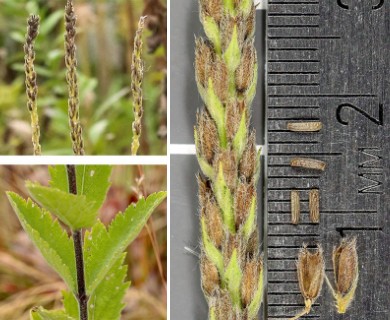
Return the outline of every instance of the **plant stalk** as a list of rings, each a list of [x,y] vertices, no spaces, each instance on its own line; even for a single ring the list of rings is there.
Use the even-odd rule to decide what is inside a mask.
[[[82,245],[83,246],[82,234],[82,230],[76,230],[72,232],[72,234],[74,243],[76,264],[77,280],[77,288],[78,292],[77,297],[79,304],[80,320],[88,320],[88,297],[86,293],[85,282],[85,278],[84,261]],[[68,177],[69,193],[73,194],[77,194],[77,190],[76,171],[74,165],[67,165],[67,173]]]

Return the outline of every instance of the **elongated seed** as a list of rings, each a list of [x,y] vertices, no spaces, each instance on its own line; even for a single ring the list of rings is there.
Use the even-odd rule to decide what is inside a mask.
[[[298,132],[316,132],[321,130],[322,128],[322,123],[318,121],[313,121],[311,122],[291,122],[287,124],[287,129],[291,131]]]
[[[298,224],[300,219],[300,200],[299,191],[294,190],[292,191],[291,192],[291,210],[292,224]]]
[[[319,203],[319,191],[318,189],[314,189],[309,192],[309,205],[310,221],[313,223],[319,223],[320,218]]]
[[[324,171],[326,167],[326,163],[320,160],[308,158],[294,158],[293,160],[292,158],[290,165],[293,167],[299,167],[304,168],[317,170]]]

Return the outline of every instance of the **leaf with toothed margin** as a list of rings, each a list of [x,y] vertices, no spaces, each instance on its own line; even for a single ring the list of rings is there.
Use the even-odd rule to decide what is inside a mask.
[[[74,254],[74,246],[73,242],[68,236],[64,229],[60,225],[58,221],[53,219],[50,213],[40,208],[29,199],[26,201],[14,192],[7,192],[7,196],[24,229],[34,243],[40,251],[48,263],[62,278],[73,292],[76,292],[76,266]]]
[[[217,53],[221,53],[221,38],[219,28],[217,24],[213,18],[209,16],[205,16],[202,20],[205,32],[207,36],[213,44],[215,49]]]
[[[223,57],[230,72],[235,72],[240,63],[241,57],[241,50],[239,46],[237,28],[236,24],[233,29],[231,40],[226,50],[223,54]]]
[[[106,276],[97,287],[89,300],[88,306],[89,314],[89,319],[102,319],[113,320],[120,319],[121,312],[125,305],[123,300],[130,283],[125,281],[127,270],[127,266],[123,265],[126,253],[123,253],[117,260],[108,272]]]
[[[210,260],[217,268],[221,276],[222,274],[223,276],[224,268],[223,257],[221,252],[217,249],[211,241],[207,233],[206,222],[205,224],[205,219],[203,216],[201,220],[202,237],[203,243],[203,247],[207,256]]]
[[[241,295],[240,293],[241,283],[243,275],[239,265],[239,262],[237,253],[237,249],[234,249],[229,263],[226,269],[224,276],[224,280],[227,287],[229,291],[232,301],[235,306],[241,307]]]
[[[50,187],[46,187],[36,183],[28,182],[27,181],[26,186],[33,199],[46,209],[56,216],[64,223],[72,229],[77,230],[83,228],[89,228],[95,223],[98,213],[95,209],[96,205],[95,201],[88,201],[85,195],[76,195],[57,189]]]
[[[70,292],[66,291],[62,291],[63,299],[63,303],[66,313],[70,316],[76,319],[79,319],[79,305],[77,300],[74,294]]]
[[[78,195],[84,195],[88,201],[94,202],[93,210],[98,211],[102,205],[106,197],[107,192],[110,186],[109,178],[111,174],[112,168],[111,166],[103,165],[75,165],[76,172],[77,192]],[[51,175],[50,186],[68,193],[68,189],[69,191],[68,182],[67,170],[66,166],[59,165],[49,167],[50,177]]]
[[[257,290],[254,295],[251,302],[248,307],[248,314],[249,318],[247,319],[256,319],[262,302],[264,289],[263,284],[263,268],[261,268],[261,271],[259,277]]]
[[[92,227],[91,231],[87,231],[85,235],[84,250],[86,278],[86,287],[87,293],[90,297],[106,275],[112,266],[117,260],[117,258],[136,237],[142,229],[155,209],[166,198],[167,192],[159,192],[150,195],[145,199],[140,199],[136,205],[130,205],[123,213],[119,213],[107,228],[99,221]]]
[[[31,311],[30,316],[32,320],[76,320],[75,318],[71,317],[64,312],[66,311],[60,310],[48,311],[41,307],[37,307],[39,308],[33,308]]]

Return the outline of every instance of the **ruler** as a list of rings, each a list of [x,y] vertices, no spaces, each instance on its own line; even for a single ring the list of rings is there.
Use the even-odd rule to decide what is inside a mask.
[[[390,201],[389,189],[390,123],[389,117],[390,103],[390,0],[270,0],[268,10],[268,91],[267,95],[268,111],[268,218],[266,243],[267,249],[268,271],[267,319],[285,319],[297,313],[303,306],[303,300],[298,287],[295,262],[300,248],[304,242],[310,245],[320,243],[325,250],[327,275],[333,278],[331,256],[333,247],[337,245],[343,236],[357,235],[360,275],[356,298],[347,314],[342,316],[336,313],[332,296],[325,284],[321,296],[306,319],[336,319],[381,320],[390,319],[390,276],[389,231]],[[326,162],[327,166],[324,172],[290,167],[291,158],[298,156],[317,159]],[[318,188],[320,193],[320,224],[310,224],[308,209],[308,193],[313,188]],[[312,133],[292,132],[287,129],[287,122],[321,121],[324,127],[321,131]],[[301,222],[295,226],[291,224],[290,190],[298,190],[300,194],[301,210]]]

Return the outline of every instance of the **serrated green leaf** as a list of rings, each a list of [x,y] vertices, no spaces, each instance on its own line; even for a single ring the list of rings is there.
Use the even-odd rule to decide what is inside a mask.
[[[69,238],[65,231],[60,225],[57,220],[54,220],[48,212],[40,208],[29,199],[26,201],[15,193],[7,192],[7,196],[23,227],[26,232],[42,254],[45,259],[62,278],[73,292],[76,292],[76,266],[75,262],[73,241]]]
[[[71,317],[64,312],[63,310],[59,310],[49,311],[41,307],[37,308],[32,309],[30,315],[32,320],[76,320],[75,318]]]
[[[217,24],[213,18],[209,16],[205,16],[202,22],[203,22],[204,29],[207,36],[213,44],[215,49],[217,53],[221,53],[221,40],[219,28]]]
[[[226,269],[224,276],[224,280],[229,291],[232,301],[235,306],[241,306],[241,298],[240,291],[242,278],[243,276],[241,271],[237,254],[237,249],[234,249],[229,263]]]
[[[74,195],[52,187],[46,187],[36,183],[28,182],[27,181],[26,186],[33,199],[46,209],[57,216],[60,220],[74,230],[91,227],[95,223],[98,213],[95,202],[87,200],[86,196],[82,195]]]
[[[237,26],[235,25],[233,29],[231,40],[225,52],[224,51],[223,57],[230,72],[234,72],[236,70],[240,63],[241,57],[241,51],[239,46],[238,39]]]
[[[263,269],[262,267],[260,273],[259,277],[257,290],[254,295],[253,299],[248,308],[248,316],[250,320],[255,319],[256,319],[262,302],[264,289],[263,284]]]
[[[109,178],[111,174],[112,168],[111,166],[103,165],[76,165],[76,171],[77,193],[79,195],[85,195],[88,201],[92,201],[95,203],[93,209],[98,212],[106,197],[107,192],[110,186]],[[68,179],[66,166],[51,166],[49,170],[51,177],[50,186],[68,193]]]
[[[106,276],[97,287],[90,299],[88,305],[89,315],[89,319],[93,320],[95,319],[116,320],[120,319],[121,311],[125,305],[123,301],[126,292],[130,284],[129,282],[125,282],[127,271],[127,266],[122,264],[127,253],[123,253],[117,260],[108,272]]]
[[[72,292],[64,291],[62,292],[63,298],[63,302],[65,310],[66,313],[70,316],[76,319],[79,319],[79,305],[77,300],[75,296]]]
[[[246,112],[244,111],[242,115],[238,130],[233,140],[233,146],[237,156],[237,159],[240,160],[243,153],[245,149],[247,140],[247,133],[248,131],[246,117]]]
[[[217,201],[222,210],[223,218],[224,223],[230,231],[230,232],[235,233],[235,225],[233,208],[232,203],[233,205],[233,198],[231,193],[224,179],[222,163],[219,163],[218,172],[217,178],[214,184],[214,190]]]
[[[211,78],[209,78],[208,83],[207,97],[207,101],[206,105],[209,112],[212,117],[216,123],[219,135],[221,147],[225,148],[227,143],[226,133],[225,126],[225,110],[223,105],[214,91],[213,83]]]
[[[123,252],[128,245],[133,241],[142,229],[155,209],[166,197],[167,192],[159,192],[151,195],[145,199],[140,199],[136,205],[131,205],[126,209],[124,213],[119,213],[109,226],[108,231],[101,222],[97,222],[93,227],[91,231],[87,231],[85,235],[84,253],[85,259],[86,281],[87,294],[91,295],[106,275],[109,270],[116,261],[119,254]]]
[[[207,231],[206,224],[204,220],[206,218],[202,217],[201,221],[202,237],[203,247],[207,256],[210,260],[210,261],[214,263],[218,270],[221,276],[223,276],[224,272],[224,266],[222,253],[217,249],[211,241],[207,233]]]

